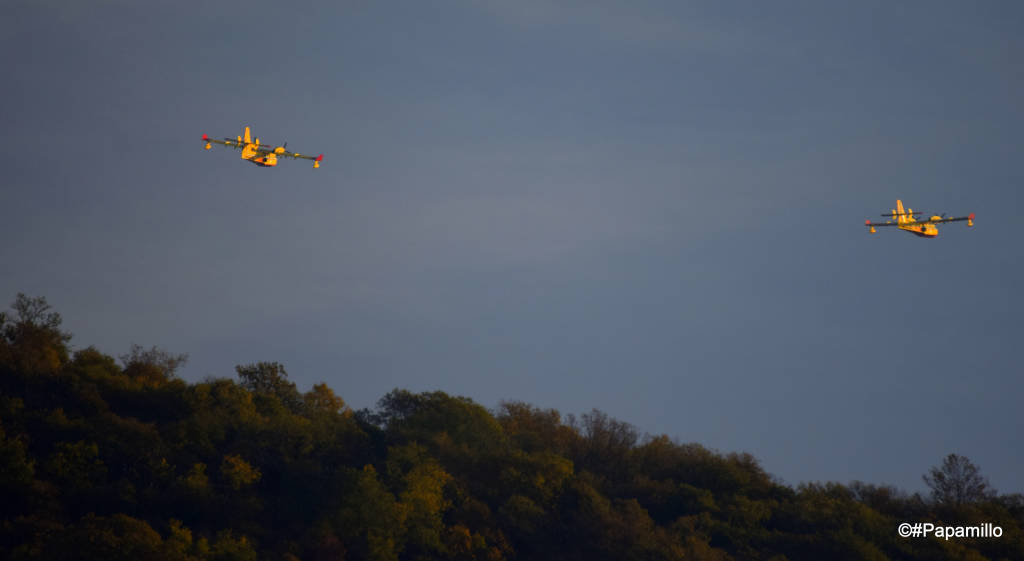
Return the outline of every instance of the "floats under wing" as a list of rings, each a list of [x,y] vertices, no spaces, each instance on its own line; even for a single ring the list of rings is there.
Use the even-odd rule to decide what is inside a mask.
[[[323,154],[316,156],[307,155],[298,153],[284,151],[278,155],[295,159],[304,159],[318,162],[323,160]]]

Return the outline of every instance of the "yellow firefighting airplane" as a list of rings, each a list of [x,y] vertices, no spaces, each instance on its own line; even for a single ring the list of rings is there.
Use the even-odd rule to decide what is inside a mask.
[[[901,201],[897,199],[897,208],[892,210],[891,217],[896,222],[890,221],[883,223],[873,223],[869,220],[865,220],[865,226],[869,227],[870,234],[876,233],[875,227],[893,226],[921,237],[932,238],[938,236],[938,230],[935,224],[960,221],[967,221],[967,226],[972,228],[975,215],[972,213],[965,217],[956,217],[946,218],[944,212],[942,216],[933,215],[928,220],[918,221],[913,217],[924,213],[914,212],[910,208],[905,211]],[[883,213],[882,217],[891,216]]]
[[[214,143],[234,148],[242,148],[241,158],[262,167],[275,167],[278,162],[278,156],[311,160],[314,168],[319,168],[324,154],[315,157],[286,151],[286,144],[275,148],[271,145],[261,145],[259,138],[252,140],[249,127],[245,127],[244,136],[239,136],[235,139],[226,138],[222,140],[212,139],[203,133],[202,140],[206,143],[204,149],[209,150]]]

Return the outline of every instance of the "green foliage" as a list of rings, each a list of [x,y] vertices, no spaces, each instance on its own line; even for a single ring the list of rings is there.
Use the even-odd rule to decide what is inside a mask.
[[[624,479],[629,470],[631,453],[638,440],[638,435],[634,427],[624,422],[615,419],[596,409],[581,416],[581,422],[577,424],[576,419],[570,416],[569,423],[572,428],[581,432],[583,438],[574,440],[571,445],[570,457],[579,470],[586,470],[615,479]]]
[[[545,451],[566,456],[571,446],[578,438],[576,431],[562,422],[561,415],[554,409],[543,410],[522,402],[501,402],[496,417],[513,447],[528,453]]]
[[[94,347],[90,346],[74,353],[72,361],[68,369],[77,376],[85,379],[113,381],[119,379],[124,374],[113,358],[103,354]]]
[[[549,452],[539,452],[528,454],[521,451],[513,451],[506,457],[500,473],[500,480],[503,487],[516,490],[533,499],[537,504],[550,506],[561,493],[573,474],[573,465],[570,460]]]
[[[58,313],[50,311],[51,307],[43,297],[31,298],[20,292],[11,306],[13,313],[0,311],[0,371],[6,370],[27,375],[54,374],[68,361],[68,350],[66,343],[72,338],[69,334],[60,330],[62,319]]]
[[[259,558],[257,552],[247,537],[243,535],[236,537],[231,530],[223,530],[218,533],[207,558],[211,561],[255,561]]]
[[[292,412],[297,412],[301,409],[302,399],[294,383],[288,380],[288,374],[282,365],[276,362],[259,362],[251,364],[236,366],[236,372],[241,382],[242,387],[262,398],[269,398],[276,399],[282,405]],[[267,407],[273,407],[268,402]]]
[[[201,463],[197,463],[192,465],[188,472],[181,477],[181,483],[187,490],[197,495],[202,495],[209,492],[209,478],[206,474],[206,464]]]
[[[176,556],[173,551],[167,549],[160,535],[147,522],[122,514],[117,514],[108,517],[88,514],[76,523],[59,532],[50,535],[41,556],[48,559],[100,559],[116,561],[133,561],[139,559],[189,559],[187,553],[179,552]]]
[[[136,344],[132,344],[130,352],[120,357],[124,366],[124,374],[132,378],[140,380],[153,385],[159,385],[175,377],[177,371],[187,360],[187,354],[173,355],[154,346],[147,350]]]
[[[262,475],[259,469],[254,467],[239,456],[231,455],[226,455],[220,467],[221,472],[228,482],[231,488],[237,491],[246,486],[252,485],[260,479]]]
[[[407,537],[407,547],[426,553],[436,553],[442,551],[441,536],[444,526],[441,516],[450,504],[443,492],[445,486],[452,477],[434,461],[424,460],[413,465],[402,475],[400,484],[401,490],[398,497],[405,516],[405,533]]]
[[[6,434],[2,425],[0,425],[0,496],[5,497],[0,503],[0,516],[7,517],[24,509],[30,498],[30,486],[34,480],[35,470],[35,463],[29,455],[27,446],[21,439],[9,438]]]
[[[432,444],[433,449],[447,455],[481,455],[501,449],[505,443],[505,437],[500,424],[486,409],[464,397],[453,397],[439,391],[420,394],[413,394],[405,390],[396,389],[383,397],[379,402],[380,416],[395,441],[416,441]]]
[[[379,480],[375,469],[368,464],[359,472],[353,489],[347,495],[340,517],[340,524],[346,543],[350,543],[350,550],[356,558],[378,561],[396,561],[405,544],[405,520],[407,511],[385,487]]]
[[[0,315],[0,557],[7,559],[320,560],[637,560],[675,559],[776,561],[920,559],[1024,559],[1024,497],[994,494],[971,461],[953,454],[924,478],[934,490],[932,502],[887,486],[827,483],[788,487],[774,481],[750,454],[722,454],[663,436],[641,438],[634,427],[596,410],[575,418],[519,402],[504,402],[493,412],[465,397],[395,390],[382,397],[376,410],[353,413],[326,383],[301,394],[281,364],[265,361],[237,367],[238,381],[213,378],[190,384],[175,376],[186,357],[135,345],[119,362],[90,346],[70,354],[58,315],[43,300],[18,295],[11,312]],[[896,536],[896,524],[905,520],[998,524],[1005,536],[997,540],[907,540]]]
[[[26,445],[21,440],[8,438],[2,426],[0,426],[0,489],[5,490],[4,495],[31,482],[34,474],[34,462],[28,457]]]
[[[74,443],[59,443],[54,452],[45,464],[46,471],[65,488],[74,493],[90,489],[104,481],[107,471],[106,467],[99,457],[97,444],[82,441]]]

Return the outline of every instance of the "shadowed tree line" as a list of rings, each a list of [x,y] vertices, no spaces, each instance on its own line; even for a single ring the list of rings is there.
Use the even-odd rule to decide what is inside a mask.
[[[91,347],[73,351],[59,318],[42,299],[18,295],[10,311],[0,314],[0,550],[4,559],[305,560],[766,560],[1024,560],[1024,497],[996,494],[972,462],[953,453],[923,477],[933,493],[928,497],[865,483],[783,485],[768,475],[750,454],[721,454],[697,444],[679,444],[664,436],[639,435],[632,426],[596,410],[576,417],[518,402],[503,403],[494,410],[442,392],[412,393],[398,388],[381,398],[376,409],[355,412],[325,383],[300,392],[280,363],[262,362],[236,367],[237,379],[209,379],[190,385],[175,375],[187,356],[134,346],[119,361]],[[1002,538],[900,539],[895,529],[901,521],[959,525],[993,523],[1003,528]]]

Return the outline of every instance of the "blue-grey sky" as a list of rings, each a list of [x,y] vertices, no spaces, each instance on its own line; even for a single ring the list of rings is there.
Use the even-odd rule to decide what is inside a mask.
[[[5,155],[0,194],[0,297],[10,302],[18,291],[44,296],[63,314],[77,348],[92,345],[117,356],[136,343],[191,355],[183,377],[232,376],[234,364],[280,360],[303,391],[324,380],[355,408],[368,407],[394,387],[463,394],[488,407],[516,399],[574,414],[598,408],[643,430],[726,451],[748,451],[785,482],[860,480],[922,490],[920,475],[952,451],[972,458],[1001,492],[1024,492],[1021,340],[1024,103],[1024,8],[1018,2],[740,2],[484,0],[373,2],[206,2],[7,0],[0,24],[0,147]],[[267,170],[244,163],[235,150],[203,150],[200,135],[235,136],[248,124],[260,139],[326,157],[320,170],[292,160]],[[894,207],[896,197],[919,211],[978,214],[976,228],[947,224],[933,241],[886,229],[869,236],[862,222]]]

